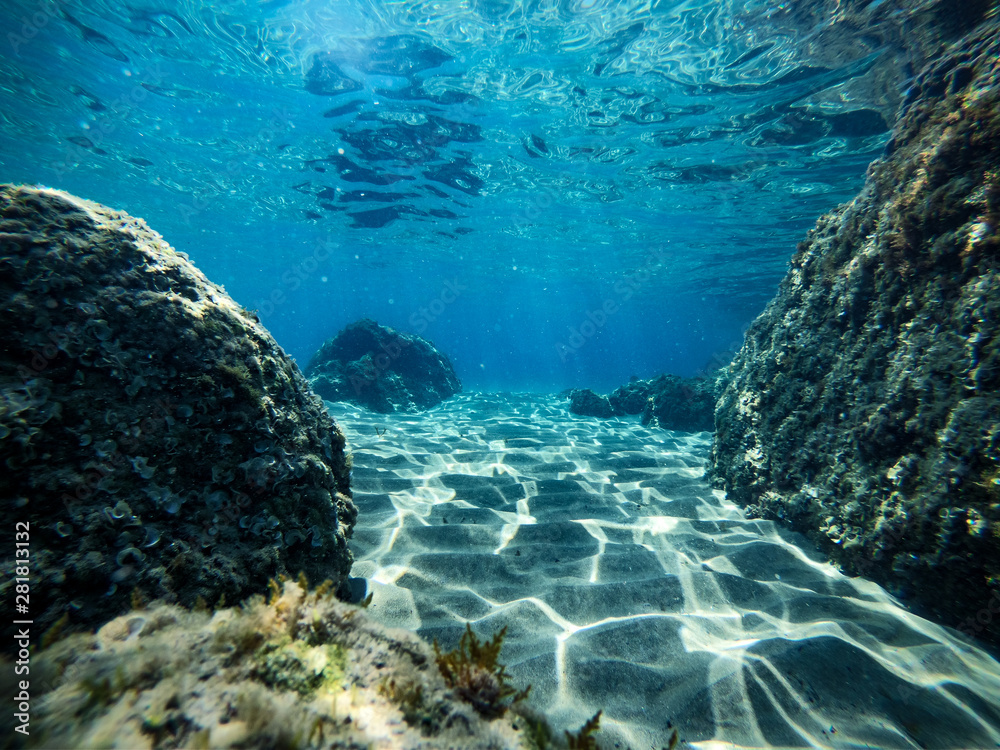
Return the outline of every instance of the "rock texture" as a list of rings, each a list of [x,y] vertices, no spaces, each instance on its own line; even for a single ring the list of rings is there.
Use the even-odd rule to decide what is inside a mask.
[[[435,652],[411,633],[374,624],[359,608],[341,603],[322,591],[307,593],[300,582],[273,583],[269,602],[255,596],[241,608],[191,612],[168,604],[134,611],[110,621],[94,634],[74,634],[33,657],[31,745],[38,748],[117,747],[139,750],[155,748],[422,748],[478,748],[495,750],[519,748],[525,719],[514,716],[488,723],[449,689],[435,664]]]
[[[712,474],[720,487],[758,516],[781,519],[818,542],[849,571],[875,578],[924,612],[998,643],[992,595],[1000,585],[1000,140],[1000,24],[995,17],[923,71],[910,90],[883,158],[870,167],[866,186],[854,201],[821,218],[797,251],[777,296],[750,329],[717,412]]]
[[[641,419],[642,423],[667,429],[691,432],[710,431],[714,429],[714,410],[724,382],[721,378],[681,378],[677,376],[662,375],[647,382],[647,398]],[[636,388],[626,385],[616,390],[609,398],[612,404],[634,405],[637,400]]]
[[[603,418],[640,414],[642,424],[673,430],[693,432],[713,431],[715,405],[724,385],[725,371],[721,371],[710,378],[683,378],[672,375],[664,375],[648,380],[633,379],[607,396],[601,396],[588,389],[577,389],[570,392],[570,410],[573,414]]]
[[[570,412],[575,415],[596,417],[605,419],[621,415],[625,412],[616,412],[609,402],[608,397],[600,395],[589,389],[574,389],[569,393],[570,405]]]
[[[367,318],[348,326],[323,345],[308,365],[306,373],[314,390],[325,399],[332,401],[349,401],[382,413],[414,412],[432,407],[461,390],[461,385],[449,360],[429,342],[419,336],[402,334]]]
[[[236,601],[263,588],[278,573],[303,571],[316,579],[345,580],[351,564],[346,541],[358,513],[351,499],[343,435],[297,369],[259,322],[140,220],[60,191],[0,186],[0,326],[5,334],[0,360],[0,461],[0,493],[10,534],[18,521],[30,529],[31,616],[36,637],[66,613],[72,626],[95,626],[123,612],[131,601],[155,598],[190,605],[198,599]],[[5,570],[0,595],[13,602],[13,570]]]
[[[906,82],[953,43],[967,35],[998,9],[997,0],[926,0],[916,3],[905,0],[881,0],[877,2],[846,2],[839,0],[787,3],[776,6],[762,6],[738,1],[725,3],[720,12],[730,19],[733,29],[753,30],[756,40],[796,40],[791,47],[800,72],[833,70],[852,65],[870,68],[831,90],[827,96],[807,97],[784,109],[762,130],[761,139],[790,144],[798,141],[782,140],[816,128],[848,137],[883,132],[895,120],[905,89]]]

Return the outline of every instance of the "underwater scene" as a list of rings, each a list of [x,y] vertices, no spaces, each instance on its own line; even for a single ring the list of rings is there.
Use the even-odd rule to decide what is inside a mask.
[[[176,0],[6,0],[0,8],[0,485],[3,511],[0,747],[162,749],[478,748],[672,750],[679,748],[1000,748],[1000,0]]]

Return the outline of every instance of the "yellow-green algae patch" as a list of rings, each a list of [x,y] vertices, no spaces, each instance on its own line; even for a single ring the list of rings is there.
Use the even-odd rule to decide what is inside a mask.
[[[369,620],[360,608],[337,601],[326,586],[308,594],[301,582],[285,581],[273,587],[269,601],[256,595],[241,606],[215,611],[191,611],[172,605],[157,605],[118,617],[93,634],[73,634],[38,653],[33,672],[47,689],[38,702],[30,746],[48,748],[335,748],[519,748],[518,718],[486,722],[449,690],[436,667],[433,650],[411,633],[388,629]],[[437,713],[433,725],[410,726],[400,705],[381,688],[388,680],[412,686]]]

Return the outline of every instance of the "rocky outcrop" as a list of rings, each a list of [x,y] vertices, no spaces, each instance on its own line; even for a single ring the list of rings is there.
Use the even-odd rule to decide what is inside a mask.
[[[121,613],[133,602],[158,598],[189,606],[198,601],[237,600],[261,590],[273,575],[303,571],[317,580],[345,581],[352,561],[345,543],[358,514],[351,500],[344,437],[296,367],[257,320],[138,219],[58,191],[0,186],[0,320],[5,342],[0,357],[0,461],[0,489],[8,530],[23,529],[27,555],[16,559],[31,575],[30,612],[35,636],[66,614],[71,626],[95,626]],[[13,602],[14,569],[5,571],[0,593]]]
[[[301,582],[274,582],[268,602],[257,595],[239,608],[195,611],[160,604],[115,618],[93,633],[71,635],[32,657],[31,746],[47,748],[92,747],[163,748],[422,748],[479,748],[483,749],[520,748],[525,719],[511,714],[489,723],[451,690],[435,666],[435,652],[410,632],[388,629],[367,618],[361,609],[336,601],[326,589],[307,593]]]
[[[647,382],[647,399],[641,420],[643,424],[667,429],[691,432],[710,431],[714,430],[714,413],[716,403],[725,381],[717,376],[709,378],[684,378],[668,375],[662,375]],[[610,396],[612,403],[633,403],[637,400],[634,390],[623,385]]]
[[[724,385],[724,373],[720,371],[710,378],[683,378],[672,375],[664,375],[648,380],[633,379],[607,396],[601,396],[588,389],[577,389],[570,392],[570,412],[577,415],[604,418],[641,414],[641,424],[673,430],[695,432],[713,430],[715,405]]]
[[[306,373],[314,390],[325,399],[332,401],[349,401],[383,413],[418,411],[432,407],[461,390],[461,385],[449,360],[429,342],[417,335],[405,335],[366,318],[348,326],[323,345],[308,365]]]
[[[777,296],[750,329],[732,368],[732,381],[719,403],[711,471],[718,485],[755,515],[783,520],[816,541],[849,571],[873,577],[926,613],[997,642],[992,595],[1000,585],[1000,185],[1000,25],[995,17],[927,68],[913,83],[883,158],[870,167],[866,186],[854,201],[821,218],[795,254]]]
[[[589,389],[573,389],[569,395],[571,413],[580,416],[589,416],[601,418],[609,418],[623,414],[614,410],[606,396],[602,396]]]

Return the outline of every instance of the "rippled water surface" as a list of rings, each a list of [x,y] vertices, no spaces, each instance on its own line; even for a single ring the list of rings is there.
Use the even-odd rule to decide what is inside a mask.
[[[323,313],[333,329],[362,313],[413,331],[413,317],[457,271],[482,304],[433,321],[427,335],[449,345],[472,382],[491,361],[483,350],[510,348],[515,337],[553,383],[598,372],[590,356],[632,348],[635,371],[694,371],[713,353],[727,348],[772,295],[794,246],[820,213],[853,196],[883,144],[908,74],[906,56],[896,45],[898,17],[862,29],[851,16],[818,3],[532,1],[396,2],[353,0],[255,3],[17,2],[0,9],[7,35],[0,58],[0,162],[3,180],[50,184],[140,215],[243,302],[275,317],[267,322],[292,353],[306,358],[321,337],[302,330]],[[603,343],[555,362],[553,348],[602,301],[624,302],[623,283],[637,302],[602,331]],[[654,345],[652,360],[631,333],[651,313],[673,329],[677,351]],[[478,329],[464,330],[450,317],[476,321]]]

